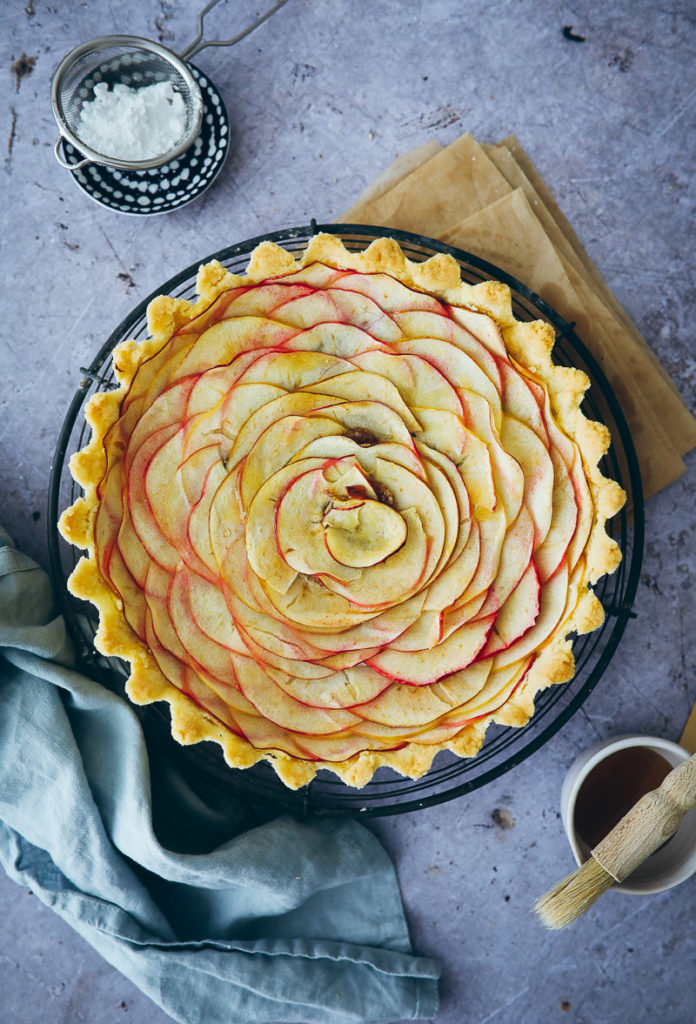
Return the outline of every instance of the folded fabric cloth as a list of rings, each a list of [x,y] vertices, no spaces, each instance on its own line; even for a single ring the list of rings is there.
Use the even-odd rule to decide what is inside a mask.
[[[300,822],[286,816],[249,828],[255,810],[231,798],[222,810],[202,801],[173,764],[150,763],[146,741],[136,711],[124,698],[77,672],[63,618],[56,615],[48,577],[0,531],[0,860],[10,877],[30,889],[175,1019],[190,1024],[268,1021],[334,1023],[432,1018],[437,1008],[437,963],[412,954],[396,877],[387,854],[368,830],[354,821]]]

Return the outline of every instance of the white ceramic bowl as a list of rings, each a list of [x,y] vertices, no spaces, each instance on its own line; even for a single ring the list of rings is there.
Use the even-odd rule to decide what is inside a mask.
[[[696,873],[696,808],[686,814],[678,831],[664,847],[658,850],[633,872],[625,882],[613,886],[614,891],[641,895],[654,894],[673,887]],[[580,755],[571,766],[564,780],[561,796],[561,810],[563,823],[573,854],[578,865],[582,865],[583,861],[573,825],[576,798],[584,781],[592,770],[605,758],[625,748],[639,746],[655,751],[675,767],[691,755],[676,743],[664,739],[636,734],[629,734],[598,742]]]

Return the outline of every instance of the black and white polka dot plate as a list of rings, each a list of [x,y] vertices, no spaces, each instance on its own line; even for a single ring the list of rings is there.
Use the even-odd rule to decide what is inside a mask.
[[[229,121],[223,101],[215,86],[191,63],[190,67],[200,87],[203,100],[203,114],[200,133],[190,147],[177,158],[159,167],[137,171],[124,170],[93,163],[70,172],[77,185],[95,202],[114,211],[128,215],[145,216],[166,213],[184,206],[198,197],[214,180],[223,166],[229,147]],[[84,156],[64,139],[63,152],[67,163],[79,163]]]

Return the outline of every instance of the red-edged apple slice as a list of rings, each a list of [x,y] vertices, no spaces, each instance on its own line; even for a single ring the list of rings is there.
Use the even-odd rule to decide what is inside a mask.
[[[472,517],[469,535],[465,545],[460,554],[450,562],[428,586],[424,609],[439,611],[448,607],[458,600],[471,584],[481,559],[481,538],[478,520]]]
[[[431,335],[425,334],[414,335],[409,332],[408,337],[394,344],[394,348],[397,352],[418,355],[434,365],[455,388],[467,388],[483,396],[494,411],[494,418],[498,416],[501,408],[500,396],[498,387],[499,375],[495,361],[489,353],[482,357],[490,373],[470,354],[456,344],[441,340]],[[414,316],[432,318],[432,314],[400,314],[395,319],[402,321],[403,317]],[[481,352],[485,352],[482,346],[478,346]]]
[[[445,721],[457,722],[461,725],[467,724],[471,720],[499,710],[521,683],[533,659],[525,659],[520,662],[498,669],[492,669],[484,685],[481,690],[446,716]],[[480,664],[490,664],[490,660]]]
[[[456,606],[460,607],[470,601],[488,588],[496,577],[500,561],[502,549],[506,533],[506,523],[503,511],[490,512],[485,509],[478,508],[475,513],[479,532],[480,548],[479,557],[475,573],[469,583],[460,594],[456,601]]]
[[[292,677],[277,680],[278,685],[293,699],[308,706],[327,709],[351,709],[372,700],[386,689],[391,684],[389,680],[379,673],[365,665],[358,665],[343,671],[336,672],[321,680],[302,680]]]
[[[492,510],[496,507],[497,499],[490,453],[485,444],[465,427],[459,418],[449,413],[426,409],[417,409],[423,429],[418,438],[419,442],[435,452],[440,452],[456,465],[472,505]]]
[[[454,320],[479,343],[502,360],[507,360],[508,356],[500,328],[494,319],[489,315],[468,307],[454,306],[449,306],[448,311]]]
[[[478,618],[482,608],[487,599],[487,593],[485,592],[465,603],[459,607],[455,607],[443,613],[442,618],[442,635],[441,639],[446,639],[457,629],[461,626]]]
[[[143,640],[145,635],[145,620],[146,604],[141,585],[134,578],[128,568],[118,547],[114,544],[111,549],[107,567],[107,577],[122,600],[124,617],[136,634]]]
[[[408,406],[412,411],[417,407],[439,409],[461,416],[462,409],[456,391],[437,368],[419,356],[372,350],[358,355],[352,358],[352,363],[364,371],[375,373],[394,384]]]
[[[354,368],[349,361],[321,351],[282,351],[267,352],[252,364],[242,375],[239,380],[240,384],[259,382],[279,386],[288,391],[296,391],[335,377],[354,372]]]
[[[534,431],[548,449],[551,444],[542,413],[537,397],[526,377],[522,375],[521,371],[506,361],[501,360],[500,369],[503,381],[503,406],[505,414],[524,423]]]
[[[461,626],[435,648],[427,651],[403,652],[390,648],[370,660],[369,664],[393,679],[420,686],[436,682],[446,676],[463,669],[471,664],[485,645],[494,623],[495,616],[491,615],[485,618]]]
[[[343,276],[334,287],[367,295],[382,309],[389,314],[418,310],[442,314],[445,308],[437,299],[427,294],[415,291],[388,274],[379,273],[369,274],[354,273]]]
[[[305,329],[326,321],[350,322],[350,317],[344,315],[336,305],[328,289],[313,291],[309,294],[284,304],[268,315],[286,326]]]
[[[522,507],[517,518],[507,531],[501,549],[496,576],[489,589],[487,599],[481,611],[482,616],[497,612],[507,600],[527,571],[531,560],[535,535],[534,524],[528,511]]]
[[[175,572],[172,578],[168,598],[168,607],[171,621],[183,648],[188,652],[191,665],[204,667],[212,676],[231,685],[235,685],[235,677],[230,655],[230,648],[215,642],[204,632],[192,611],[188,597],[187,570]],[[245,653],[243,643],[236,637],[236,649]]]
[[[391,317],[374,301],[368,295],[355,293],[339,287],[327,289],[326,293],[340,312],[340,319],[352,324],[365,331],[377,340],[387,343],[392,343],[402,337],[402,332]],[[328,318],[322,317],[313,321],[317,323]]]
[[[554,483],[552,499],[553,507],[551,526],[544,540],[535,553],[534,558],[542,584],[557,570],[565,554],[576,530],[578,518],[575,489],[564,460],[555,447],[550,453],[554,469]]]
[[[256,750],[271,751],[279,751],[301,759],[306,758],[306,751],[299,746],[294,736],[274,723],[259,717],[257,713],[247,714],[235,711],[234,716],[247,740]]]
[[[296,392],[282,395],[269,401],[252,413],[240,428],[228,460],[228,467],[232,468],[247,456],[258,439],[269,426],[287,416],[305,416],[316,410],[325,410],[338,404],[338,400],[303,392]],[[265,385],[248,385],[249,388],[263,388]],[[231,402],[236,400],[236,392],[235,388]],[[329,415],[323,411],[322,415]]]
[[[241,496],[244,507],[248,507],[258,491],[268,478],[295,458],[299,453],[303,453],[303,457],[313,454],[306,451],[306,446],[316,439],[339,434],[341,427],[334,421],[318,415],[310,417],[298,416],[286,416],[273,423],[261,434],[245,459],[241,480]],[[317,456],[323,455],[317,451]]]
[[[310,577],[298,576],[284,595],[260,580],[267,597],[287,624],[295,627],[321,631],[344,630],[376,614],[372,609],[361,608],[353,604],[340,594],[330,590],[320,582]]]
[[[356,724],[359,720],[353,713],[343,709],[326,710],[319,708],[310,707],[295,700],[277,686],[253,659],[233,655],[237,679],[242,692],[264,718],[292,732],[322,735],[337,733]]]
[[[353,712],[365,721],[356,728],[366,735],[385,735],[378,727],[383,726],[393,730],[426,726],[482,690],[491,669],[489,662],[475,662],[463,670],[432,686],[412,686],[395,683],[370,702],[355,707]]]
[[[554,468],[547,448],[532,429],[519,421],[507,416],[503,422],[501,430],[501,441],[507,452],[515,458],[522,468],[525,478],[524,503],[531,515],[535,525],[535,548],[539,547],[549,532],[553,507],[552,500],[554,481]]]
[[[192,668],[185,669],[186,676],[185,693],[208,717],[213,718],[233,734],[243,737],[243,733],[229,704],[223,696],[212,687]],[[225,692],[230,692],[228,687]]]
[[[423,463],[427,470],[430,487],[440,509],[444,526],[444,536],[440,556],[432,571],[432,576],[436,579],[441,570],[453,554],[458,541],[460,528],[460,510],[455,493],[447,476],[432,458],[424,458]],[[469,523],[465,524],[468,532]]]
[[[142,445],[161,430],[180,424],[186,415],[189,397],[195,383],[195,378],[190,378],[169,388],[160,395],[150,408],[145,411],[130,434],[123,458],[124,473],[128,473],[135,457]]]
[[[227,306],[224,313],[226,319],[247,315],[258,316],[267,316],[286,303],[313,293],[315,289],[305,283],[280,281],[276,283],[265,283],[249,288],[237,295]]]
[[[431,610],[422,612],[418,619],[406,630],[390,643],[390,649],[403,652],[426,651],[438,645],[442,639],[442,631],[443,621],[441,612]]]
[[[331,283],[337,282],[345,276],[354,272],[334,268],[320,262],[311,262],[298,271],[283,276],[283,282],[288,283],[304,284],[316,288],[324,289]]]
[[[397,442],[409,448],[413,443],[409,430],[398,414],[389,407],[378,401],[364,401],[338,402],[334,399],[324,399],[325,403],[332,402],[331,409],[324,414],[338,423],[347,431],[364,431],[380,442]],[[317,395],[317,401],[321,400]]]
[[[481,652],[481,657],[487,657],[507,648],[534,626],[539,612],[540,583],[534,563],[530,563],[525,573],[496,616],[492,633],[486,645]]]
[[[351,438],[339,434],[315,439],[293,457],[297,459],[311,457],[323,457],[329,459],[340,459],[351,455],[361,467],[367,477],[373,477],[376,472],[378,459],[397,464],[427,483],[427,476],[415,446],[411,444],[407,445],[396,442],[383,442],[364,447]]]
[[[288,350],[320,350],[326,353],[349,359],[367,351],[374,350],[390,352],[389,346],[351,324],[337,322],[334,317],[334,322],[317,323],[314,327],[309,328],[288,339],[284,346]]]
[[[147,494],[145,482],[146,473],[152,459],[162,446],[180,429],[176,423],[158,430],[141,444],[131,466],[127,482],[126,498],[133,527],[146,551],[161,567],[173,572],[181,556],[172,546],[159,527],[153,513]]]
[[[199,375],[212,367],[230,364],[240,353],[261,348],[276,348],[282,345],[296,333],[295,329],[261,317],[249,316],[231,320],[225,320],[212,325],[201,335],[186,357],[179,365],[174,373],[172,380],[179,380],[190,375]]]
[[[163,646],[158,637],[154,627],[151,609],[147,608],[145,618],[145,641],[159,668],[169,682],[183,692],[187,692],[186,665]],[[136,698],[131,697],[136,703],[140,703]]]
[[[352,402],[358,402],[366,400],[378,402],[392,409],[412,434],[421,430],[419,423],[403,400],[397,388],[388,380],[377,374],[362,370],[354,370],[306,387],[306,391],[325,394]]]
[[[594,503],[584,471],[580,452],[576,451],[571,473],[572,480],[575,491],[576,504],[578,511],[578,519],[573,537],[568,547],[567,558],[570,569],[574,569],[585,548],[591,532],[594,521]]]
[[[205,563],[198,557],[189,540],[187,529],[192,507],[187,497],[183,484],[181,472],[184,444],[183,431],[178,431],[153,455],[145,474],[145,490],[150,509],[165,538],[194,571],[210,578],[214,578]],[[216,458],[214,451],[207,449],[207,464],[200,468],[204,479]]]
[[[203,487],[200,499],[192,508],[187,525],[187,536],[192,548],[200,559],[214,575],[219,572],[219,565],[213,550],[210,531],[210,514],[212,503],[219,488],[228,476],[222,462],[216,462],[211,467],[203,481]]]
[[[303,680],[321,680],[333,674],[334,670],[323,665],[319,662],[305,661],[286,657],[282,653],[284,645],[278,643],[275,637],[266,631],[244,629],[240,621],[237,626],[247,649],[245,653],[253,658],[263,666],[264,670],[272,680],[284,679],[290,676]]]
[[[495,668],[504,667],[530,655],[545,643],[551,635],[560,621],[565,609],[568,596],[568,569],[565,560],[541,589],[539,610],[535,623],[523,636],[497,655],[495,659]]]

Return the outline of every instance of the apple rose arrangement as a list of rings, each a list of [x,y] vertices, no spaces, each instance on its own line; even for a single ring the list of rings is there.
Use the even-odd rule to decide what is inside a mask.
[[[489,722],[519,726],[529,719],[538,690],[573,676],[572,633],[587,632],[602,623],[603,611],[589,585],[618,566],[619,552],[603,525],[621,506],[625,494],[596,468],[609,443],[608,431],[579,411],[588,380],[581,371],[552,364],[553,329],[544,322],[522,323],[513,317],[508,287],[495,282],[463,284],[456,261],[445,255],[410,263],[393,240],[381,238],[361,253],[351,253],[332,235],[317,235],[299,258],[266,241],[253,252],[246,276],[231,275],[215,261],[200,268],[196,303],[161,296],[149,305],[149,340],[123,343],[113,354],[120,390],[95,394],[87,408],[92,440],[70,463],[85,495],[63,514],[60,526],[67,539],[88,550],[71,575],[70,589],[100,608],[96,648],[131,662],[127,692],[135,702],[170,701],[173,735],[183,744],[216,739],[230,765],[245,768],[265,757],[290,788],[308,783],[319,768],[330,769],[350,785],[362,787],[383,764],[414,778],[426,772],[439,749],[470,757],[480,749]]]

